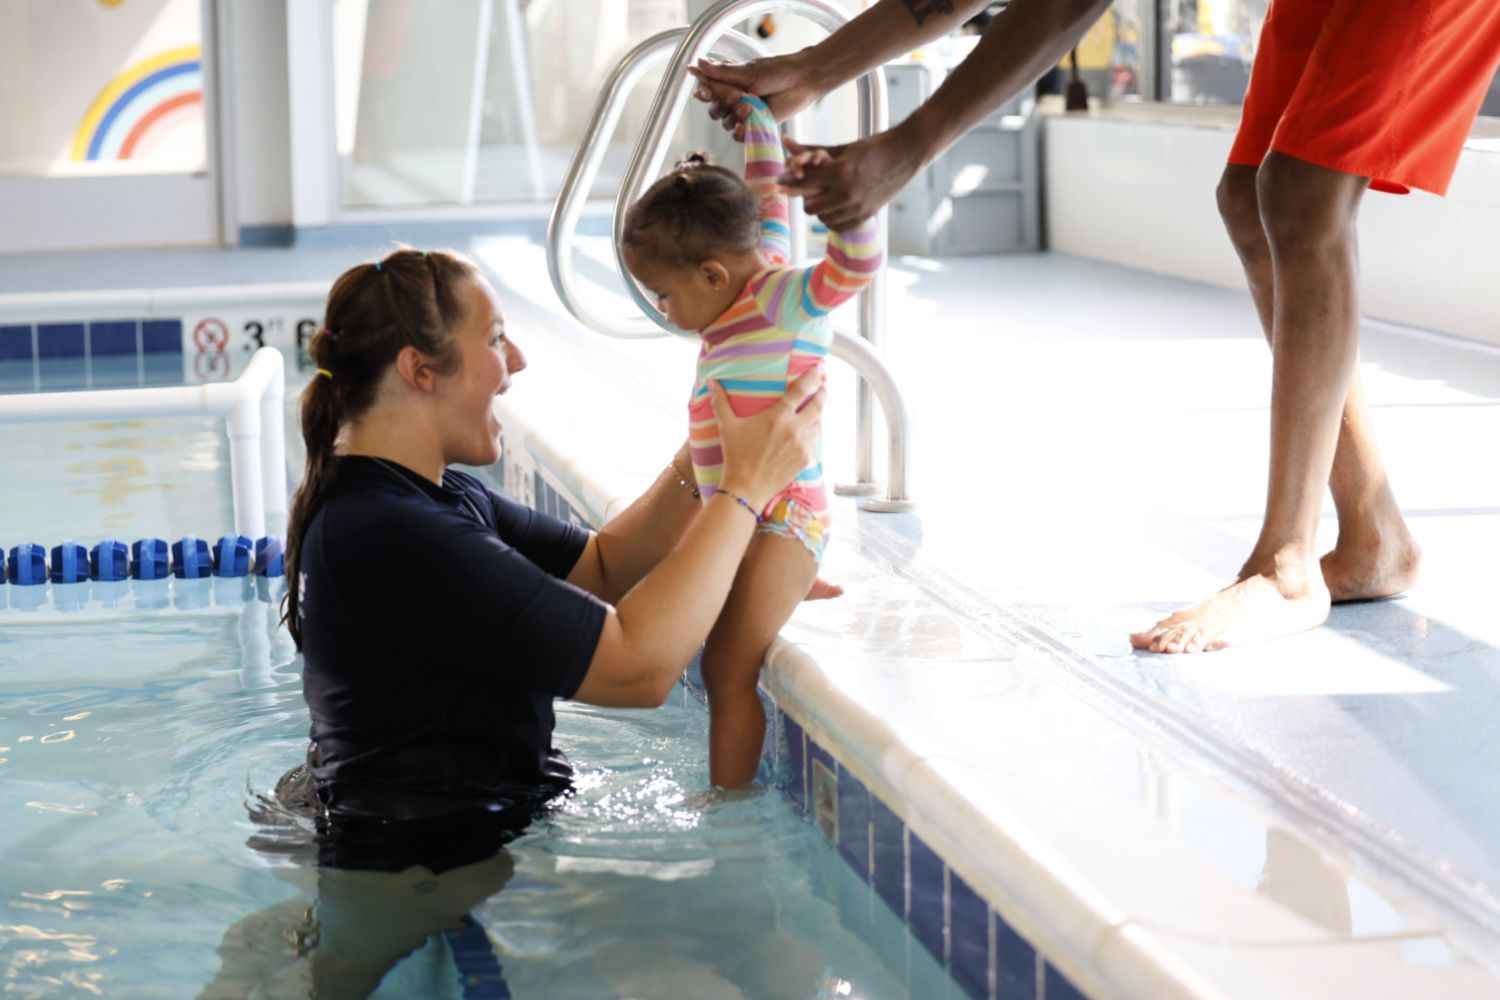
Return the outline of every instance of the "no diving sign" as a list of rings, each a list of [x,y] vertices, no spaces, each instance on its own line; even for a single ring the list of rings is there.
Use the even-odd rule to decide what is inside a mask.
[[[229,340],[229,331],[227,325],[221,320],[215,317],[204,317],[194,327],[192,335],[194,343],[200,353],[223,353]]]

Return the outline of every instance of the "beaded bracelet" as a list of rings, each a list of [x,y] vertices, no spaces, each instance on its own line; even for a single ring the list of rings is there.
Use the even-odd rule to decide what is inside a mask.
[[[689,491],[695,500],[701,499],[701,493],[698,487],[688,480],[680,471],[676,465],[674,460],[669,465],[681,486]]]
[[[764,524],[764,519],[754,506],[744,498],[733,493],[720,489],[718,492],[733,499],[751,513],[758,525]]]

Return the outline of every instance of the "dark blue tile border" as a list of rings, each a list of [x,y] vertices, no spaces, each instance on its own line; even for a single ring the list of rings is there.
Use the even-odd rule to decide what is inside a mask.
[[[861,881],[868,883],[870,872],[870,806],[871,796],[867,788],[852,774],[838,764],[837,774],[838,788],[838,850]]]
[[[917,834],[908,830],[908,855],[909,889],[908,922],[914,935],[940,964],[946,961],[945,863]]]
[[[1049,961],[1045,964],[1042,994],[1048,1000],[1088,1000],[1085,994],[1053,965]]]
[[[170,353],[181,354],[183,349],[182,336],[182,323],[180,319],[157,319],[142,321],[141,336],[142,351],[147,354],[156,353]]]
[[[0,324],[0,359],[79,357],[87,355],[112,355],[182,353],[182,319],[122,319],[87,322],[65,321],[31,324]]]
[[[890,909],[904,921],[906,914],[905,828],[901,819],[876,796],[871,795],[871,809],[873,881],[877,893]]]
[[[33,355],[32,327],[28,325],[0,325],[0,359],[31,359]]]
[[[786,745],[787,773],[787,791],[800,814],[807,813],[807,787],[806,748],[804,740],[804,730],[800,725],[783,713],[782,718],[783,739]]]
[[[959,875],[949,870],[949,932],[950,970],[954,979],[971,997],[986,1000],[990,994],[990,935],[989,931],[990,917],[987,904]]]
[[[836,847],[838,836],[838,782],[837,764],[829,751],[818,743],[809,735],[806,739],[807,755],[807,811],[822,834]]]
[[[90,356],[119,355],[132,355],[138,352],[137,322],[132,320],[90,322],[88,331],[89,345]]]
[[[37,352],[39,357],[82,357],[86,350],[86,340],[85,325],[81,323],[50,323],[37,325]]]
[[[1035,948],[1015,931],[999,914],[994,914],[994,950],[995,994],[996,1000],[1034,1000],[1038,993],[1037,984],[1037,954]]]

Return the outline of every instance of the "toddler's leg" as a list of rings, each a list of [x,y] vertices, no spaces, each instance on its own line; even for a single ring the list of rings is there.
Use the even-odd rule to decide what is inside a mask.
[[[763,743],[765,716],[756,688],[761,665],[772,641],[806,594],[817,574],[817,562],[805,546],[794,538],[759,533],[751,541],[724,608],[704,647],[702,671],[710,709],[710,774],[712,785],[729,788],[742,786],[754,779]]]

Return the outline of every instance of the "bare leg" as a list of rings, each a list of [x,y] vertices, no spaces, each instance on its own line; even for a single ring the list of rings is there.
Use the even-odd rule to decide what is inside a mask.
[[[1261,641],[1314,628],[1326,619],[1331,598],[1314,547],[1323,491],[1330,478],[1343,412],[1355,371],[1358,335],[1356,217],[1367,180],[1316,166],[1275,152],[1268,155],[1257,175],[1258,203],[1270,250],[1273,284],[1271,299],[1273,368],[1271,464],[1266,514],[1258,541],[1237,582],[1199,605],[1176,614],[1130,639],[1134,646],[1158,652],[1196,652]]]
[[[705,645],[702,667],[710,714],[710,780],[716,787],[735,788],[749,783],[755,777],[764,738],[765,716],[757,691],[759,673],[769,646],[811,586],[817,571],[816,560],[799,541],[781,536],[759,534],[752,540],[720,617]]]
[[[1321,567],[1333,602],[1379,598],[1400,594],[1416,582],[1421,553],[1404,521],[1389,484],[1374,441],[1357,366],[1344,405],[1330,481],[1340,529],[1335,548],[1321,558]],[[1274,317],[1274,288],[1270,246],[1260,214],[1255,167],[1229,164],[1218,188],[1219,209],[1228,233],[1244,267],[1250,292],[1269,343],[1272,336]]]

